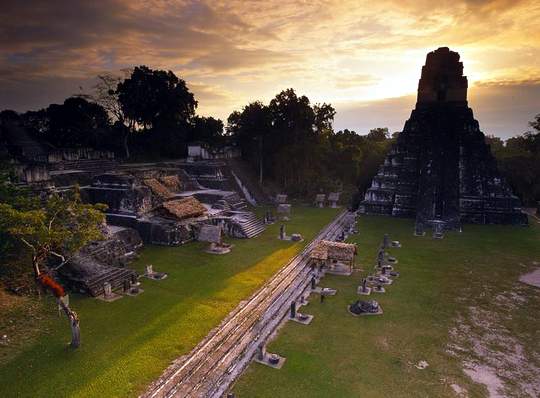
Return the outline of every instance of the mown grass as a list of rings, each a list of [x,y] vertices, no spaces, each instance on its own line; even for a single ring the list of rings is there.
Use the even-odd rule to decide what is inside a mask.
[[[470,306],[492,309],[493,301],[498,294],[512,289],[521,274],[532,268],[534,261],[540,262],[540,229],[535,222],[529,228],[502,226],[466,226],[463,233],[450,233],[442,240],[412,236],[413,225],[411,220],[363,216],[359,221],[360,234],[353,237],[359,248],[359,265],[366,271],[354,273],[351,277],[326,276],[320,285],[338,288],[338,294],[321,304],[316,295],[300,311],[316,316],[309,326],[288,322],[267,349],[288,358],[284,367],[278,371],[255,363],[251,365],[234,388],[237,397],[425,397],[456,397],[450,385],[456,383],[466,389],[471,397],[487,396],[485,386],[474,383],[463,374],[461,359],[451,356],[447,351],[450,329],[455,326],[457,316]],[[347,311],[347,305],[362,297],[356,294],[356,288],[375,263],[377,249],[385,232],[403,243],[403,248],[388,250],[400,260],[396,267],[402,274],[383,294],[372,295],[363,299],[377,299],[385,313],[375,317],[353,317]],[[526,350],[538,358],[540,348],[537,344],[540,332],[540,296],[533,286],[520,289],[528,301],[513,312],[508,310],[506,326]],[[422,360],[429,362],[427,369],[419,370],[413,365]]]
[[[68,349],[69,331],[66,319],[50,315],[36,327],[49,331],[43,333],[16,356],[0,366],[0,397],[121,397],[137,395],[166,368],[173,359],[188,352],[235,307],[304,247],[321,229],[338,214],[335,209],[295,208],[291,219],[287,224],[288,233],[299,232],[307,239],[302,243],[285,242],[277,240],[279,223],[272,225],[258,238],[247,240],[230,240],[235,246],[230,254],[219,256],[203,253],[204,243],[193,243],[177,248],[150,246],[143,250],[141,256],[132,266],[140,271],[150,262],[155,270],[169,273],[168,278],[162,281],[143,280],[144,293],[136,297],[126,297],[111,303],[78,296],[71,296],[72,307],[80,314],[83,346],[75,351]]]

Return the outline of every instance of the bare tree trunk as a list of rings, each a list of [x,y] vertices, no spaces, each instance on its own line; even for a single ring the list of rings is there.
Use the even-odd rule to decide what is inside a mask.
[[[130,155],[130,153],[128,143],[129,131],[124,134],[123,141],[124,150],[126,159],[129,159]]]
[[[72,310],[70,308],[61,298],[57,298],[57,303],[63,310],[69,320],[72,334],[72,339],[70,344],[71,348],[77,348],[81,345],[80,332],[80,322],[77,314]]]
[[[57,297],[57,302],[64,312],[69,320],[72,334],[72,339],[70,345],[73,348],[77,348],[81,345],[80,336],[80,328],[79,324],[80,322],[77,314],[63,301],[61,297]],[[33,258],[33,268],[36,276],[36,280],[38,280],[41,274],[38,258],[35,255]],[[45,287],[41,283],[37,283],[39,287],[45,289]]]

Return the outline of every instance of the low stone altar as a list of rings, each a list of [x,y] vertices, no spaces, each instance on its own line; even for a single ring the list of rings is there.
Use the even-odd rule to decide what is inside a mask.
[[[326,197],[326,195],[324,194],[317,194],[315,198],[315,206],[321,208],[323,208],[325,203]]]
[[[221,226],[217,225],[204,224],[200,226],[198,237],[198,241],[207,242],[211,244],[205,251],[211,254],[225,254],[231,252],[232,245],[222,242],[222,231]]]
[[[359,300],[354,303],[348,307],[349,312],[354,316],[382,315],[383,311],[378,302],[374,300],[368,301],[363,301]]]

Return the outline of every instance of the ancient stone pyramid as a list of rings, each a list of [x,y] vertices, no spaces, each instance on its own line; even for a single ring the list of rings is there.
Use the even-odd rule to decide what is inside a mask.
[[[479,124],[467,102],[467,79],[463,74],[463,66],[458,53],[443,47],[428,54],[420,77],[416,106],[393,147],[390,151],[366,193],[362,206],[366,213],[407,217],[416,217],[417,223],[429,226],[441,225],[445,229],[459,228],[462,223],[497,224],[527,224],[527,218],[521,211],[519,200],[498,173],[496,162],[484,140],[484,135],[479,129]]]

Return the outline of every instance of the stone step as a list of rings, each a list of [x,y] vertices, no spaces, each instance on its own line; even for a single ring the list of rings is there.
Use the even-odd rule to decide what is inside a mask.
[[[95,297],[100,295],[104,293],[104,288],[103,286],[105,282],[109,282],[111,284],[112,290],[114,290],[122,288],[125,280],[131,280],[132,277],[137,275],[135,271],[127,268],[121,268],[111,267],[110,271],[95,278],[93,280],[87,281],[87,287],[88,291],[91,295]]]

